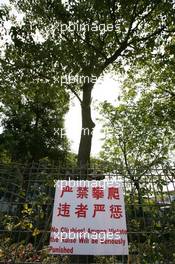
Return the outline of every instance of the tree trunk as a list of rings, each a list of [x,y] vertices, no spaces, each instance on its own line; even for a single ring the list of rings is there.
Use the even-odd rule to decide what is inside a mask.
[[[83,92],[83,96],[81,104],[82,118],[82,126],[80,142],[79,147],[77,164],[80,169],[81,167],[81,177],[86,180],[86,172],[87,174],[86,168],[88,168],[90,163],[90,159],[91,147],[92,139],[93,129],[95,126],[94,122],[92,121],[91,114],[91,95],[92,89],[94,85],[93,83],[85,83],[83,86],[82,90]],[[89,256],[85,255],[83,256],[72,256],[71,261],[71,263],[93,263],[93,256]]]
[[[82,125],[81,136],[78,154],[78,166],[83,167],[81,168],[88,166],[90,162],[90,158],[91,146],[92,139],[93,129],[95,126],[94,122],[92,121],[91,114],[91,94],[94,83],[85,83],[83,86],[82,91],[83,89],[83,97],[81,105],[82,115]]]

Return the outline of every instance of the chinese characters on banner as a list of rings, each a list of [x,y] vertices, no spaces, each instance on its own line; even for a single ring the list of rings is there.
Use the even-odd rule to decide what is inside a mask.
[[[70,181],[66,183],[63,181],[57,181],[56,186],[52,223],[49,248],[51,254],[91,255],[128,255],[128,247],[125,212],[124,201],[121,184],[113,180],[112,184],[105,180],[103,181]]]

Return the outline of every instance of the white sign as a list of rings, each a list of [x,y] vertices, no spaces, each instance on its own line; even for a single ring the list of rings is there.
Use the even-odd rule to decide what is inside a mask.
[[[57,181],[54,203],[52,223],[49,249],[51,254],[90,255],[128,255],[128,247],[124,201],[121,183],[114,181],[111,182],[106,180],[98,181],[75,181]]]

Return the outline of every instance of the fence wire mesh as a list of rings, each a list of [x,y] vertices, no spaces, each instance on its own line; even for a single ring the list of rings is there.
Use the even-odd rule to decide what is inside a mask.
[[[175,263],[175,169],[170,167],[162,168],[154,168],[141,176],[134,173],[130,175],[119,174],[116,169],[112,170],[104,166],[103,168],[92,168],[84,170],[77,168],[67,168],[51,166],[45,163],[33,163],[31,164],[0,164],[0,263],[65,263],[65,264],[72,263],[129,263],[168,264]],[[48,249],[53,205],[55,181],[59,179],[65,180],[72,179],[76,180],[83,179],[95,180],[103,179],[108,176],[114,178],[122,183],[124,193],[127,223],[129,246],[129,256],[87,257],[51,256]]]

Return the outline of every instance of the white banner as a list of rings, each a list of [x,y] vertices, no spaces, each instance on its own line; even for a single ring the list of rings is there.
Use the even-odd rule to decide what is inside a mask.
[[[128,247],[125,212],[123,193],[122,191],[121,182],[107,180],[97,181],[75,181],[57,181],[54,203],[52,223],[49,249],[51,254],[92,255],[128,255]]]

